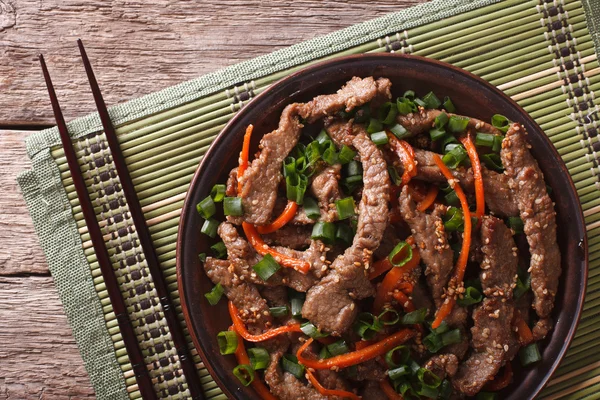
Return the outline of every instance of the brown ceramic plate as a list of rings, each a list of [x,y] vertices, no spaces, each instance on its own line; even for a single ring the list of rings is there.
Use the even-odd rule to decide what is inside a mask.
[[[582,212],[574,186],[564,163],[548,138],[524,110],[499,90],[474,75],[445,63],[419,57],[393,54],[378,54],[343,57],[308,67],[281,80],[256,97],[231,120],[216,139],[204,157],[192,181],[181,215],[177,248],[177,274],[183,312],[196,348],[216,382],[229,397],[239,399],[259,399],[252,389],[241,386],[232,373],[235,363],[234,356],[220,356],[216,340],[218,332],[226,329],[231,324],[225,301],[211,307],[203,295],[214,286],[205,275],[198,257],[199,253],[209,251],[211,241],[199,233],[202,221],[195,208],[195,204],[208,195],[214,183],[225,182],[229,171],[236,165],[242,144],[243,134],[248,124],[254,124],[254,149],[262,135],[276,128],[282,108],[289,103],[307,101],[317,95],[334,92],[353,76],[387,77],[392,80],[394,98],[409,88],[422,95],[433,89],[438,96],[450,96],[461,114],[489,121],[493,114],[503,114],[511,120],[521,122],[527,129],[533,153],[545,175],[546,181],[552,188],[557,211],[558,239],[562,255],[563,272],[553,314],[556,324],[551,334],[542,345],[543,361],[534,367],[515,371],[514,383],[503,391],[501,398],[517,400],[532,398],[541,390],[561,361],[573,337],[583,305],[587,276],[587,240]]]

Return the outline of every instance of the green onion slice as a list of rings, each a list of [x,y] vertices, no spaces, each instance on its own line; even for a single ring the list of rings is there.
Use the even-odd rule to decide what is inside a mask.
[[[441,339],[443,344],[443,346],[447,346],[453,344],[461,342],[462,338],[461,333],[459,329],[453,329],[441,335]]]
[[[335,201],[335,205],[337,210],[339,220],[347,219],[355,215],[355,205],[353,197],[346,197],[346,198]]]
[[[394,124],[394,125],[388,128],[398,139],[403,139],[411,136],[411,133],[405,128],[402,125],[398,124]]]
[[[322,155],[322,159],[330,165],[338,164],[339,160],[339,155],[336,151],[336,149],[332,142],[329,142],[329,145],[325,150]]]
[[[384,324],[385,325],[393,325],[397,324],[400,320],[400,315],[395,309],[391,308],[385,308],[380,314],[378,317],[380,322]]]
[[[447,204],[454,206],[460,206],[460,200],[454,190],[452,190],[444,196],[444,198]]]
[[[483,133],[479,132],[476,135],[475,139],[475,143],[477,146],[492,147],[494,143],[494,139],[495,135],[487,133]]]
[[[423,101],[425,102],[427,108],[431,109],[435,109],[439,108],[442,104],[442,103],[433,92],[430,92],[423,97]]]
[[[214,202],[222,202],[226,192],[226,185],[224,184],[215,184],[212,189],[210,195]]]
[[[498,154],[491,153],[489,154],[485,154],[481,156],[481,158],[484,163],[486,167],[497,172],[502,172],[504,169],[501,158]]]
[[[441,383],[440,387],[439,388],[439,397],[437,397],[441,400],[448,400],[452,394],[453,392],[453,388],[451,383],[448,379],[444,379]]]
[[[354,329],[357,334],[362,338],[366,340],[370,340],[379,332],[383,329],[384,325],[382,322],[380,322],[378,317],[368,312],[363,312],[358,315],[356,323],[354,325]]]
[[[223,206],[224,214],[230,216],[239,216],[243,215],[242,200],[240,197],[225,197],[223,200]]]
[[[298,363],[298,360],[296,356],[292,354],[284,354],[282,357],[282,366],[283,370],[293,375],[297,378],[300,379],[304,377],[304,366]]]
[[[399,379],[411,373],[410,369],[405,365],[401,365],[401,366],[391,369],[388,370],[387,373],[390,379],[394,381]]]
[[[400,186],[402,181],[401,178],[401,177],[398,173],[398,172],[394,166],[390,165],[389,167],[388,165],[388,172],[393,184],[397,186]]]
[[[249,386],[253,381],[255,377],[255,372],[251,366],[246,364],[240,364],[233,369],[234,374],[244,386]]]
[[[412,259],[413,254],[411,245],[406,242],[400,241],[394,248],[388,256],[388,260],[396,267],[402,267]]]
[[[377,145],[382,145],[387,144],[389,140],[386,132],[384,131],[377,131],[379,132],[372,133],[370,137],[371,137],[371,141]]]
[[[322,333],[314,324],[309,321],[305,322],[300,327],[303,333],[312,338],[321,338],[326,337],[329,335],[326,333]]]
[[[217,304],[222,297],[224,293],[224,289],[220,283],[219,283],[213,287],[210,292],[206,293],[205,294],[206,299],[208,300],[209,304],[213,306]]]
[[[224,243],[225,242],[220,241],[210,247],[214,254],[215,258],[222,259],[226,259],[227,257],[227,249]]]
[[[329,353],[333,356],[336,356],[347,353],[349,352],[349,348],[344,340],[339,340],[335,342],[328,345],[327,344],[327,349]]]
[[[457,303],[461,306],[467,306],[478,303],[482,301],[483,297],[481,293],[477,288],[473,287],[467,287],[463,295],[463,298],[458,298]]]
[[[513,298],[518,299],[530,289],[531,285],[531,276],[526,272],[522,275],[520,273],[516,283],[516,286],[513,292]]]
[[[508,220],[508,226],[513,230],[514,234],[519,234],[523,233],[524,228],[524,224],[520,217],[509,217]]]
[[[367,121],[370,117],[371,113],[369,104],[365,104],[356,110],[354,117],[355,122],[358,123],[363,123]]]
[[[416,105],[420,107],[426,108],[427,107],[427,103],[425,103],[422,99],[418,98],[416,98],[413,100]]]
[[[464,217],[462,209],[453,206],[449,207],[443,219],[444,223],[444,227],[446,231],[450,232],[451,231],[463,231]],[[455,193],[456,192],[450,192]]]
[[[446,132],[443,128],[434,128],[429,131],[430,137],[432,141],[437,141],[448,136]]]
[[[453,115],[449,118],[447,129],[452,133],[459,133],[464,132],[468,125],[468,123],[470,119],[469,117],[457,116],[458,115]]]
[[[269,308],[270,314],[274,317],[278,318],[279,317],[284,317],[288,315],[288,307],[286,306],[277,306],[275,307],[271,307]]]
[[[434,332],[432,332],[423,338],[423,343],[429,352],[433,353],[437,353],[444,346],[442,340],[441,335],[438,334]]]
[[[452,169],[456,169],[462,162],[468,159],[468,154],[465,149],[462,145],[454,145],[450,144],[446,146],[448,148],[452,146],[451,150],[446,153],[442,158],[442,160],[448,167]]]
[[[319,359],[324,359],[331,358],[332,356],[327,349],[327,347],[325,346],[323,347],[322,347],[319,353]]]
[[[321,145],[328,141],[331,141],[331,139],[327,133],[323,128],[314,140]]]
[[[417,111],[417,108],[411,98],[405,97],[399,97],[396,101],[396,105],[399,113],[403,115],[407,115],[416,111]]]
[[[204,253],[205,252],[199,254],[199,260],[204,263],[206,261],[207,255],[208,254]]]
[[[235,352],[238,346],[238,340],[237,333],[233,331],[222,331],[218,333],[217,338],[220,354],[224,355],[236,353]]]
[[[250,360],[251,365],[254,370],[266,369],[270,363],[270,359],[269,354],[266,349],[259,347],[255,347],[253,348],[249,348],[247,352]]]
[[[403,97],[404,98],[411,100],[414,100],[416,96],[415,92],[412,90],[408,90],[404,92]]]
[[[342,165],[351,162],[354,158],[356,155],[358,153],[348,146],[344,144],[339,153],[338,158],[339,161]]]
[[[217,230],[219,225],[218,221],[212,218],[208,219],[206,219],[201,228],[201,233],[202,233],[212,238],[215,238],[217,234]]]
[[[492,151],[496,152],[496,153],[500,152],[500,151],[502,147],[502,143],[504,138],[505,137],[496,135],[495,137],[494,135],[494,143],[493,141]]]
[[[396,368],[402,365],[406,365],[410,357],[410,352],[409,348],[403,345],[400,345],[387,352],[385,355],[385,360],[387,364],[390,368]]]
[[[522,366],[527,366],[540,361],[541,357],[537,343],[533,343],[523,347],[519,351],[519,356]]]
[[[363,172],[362,165],[359,161],[352,160],[345,167],[345,172],[347,176],[358,176],[358,175],[362,177]]]
[[[383,127],[383,124],[379,120],[374,118],[370,118],[369,123],[367,127],[367,131],[370,135],[376,132],[382,131]]]
[[[290,305],[292,317],[297,318],[301,318],[301,313],[305,298],[305,294],[303,293],[294,291],[290,289],[288,292],[288,296],[290,299]]]
[[[212,217],[216,212],[216,207],[214,202],[211,196],[208,196],[199,202],[196,206],[198,212],[203,218],[208,219]]]
[[[267,253],[259,262],[252,267],[255,272],[265,281],[266,281],[278,271],[281,267],[273,257],[272,255]]]
[[[336,225],[336,229],[335,240],[343,243],[347,245],[349,245],[352,243],[355,233],[350,226],[349,226],[344,223],[341,223]]]
[[[434,373],[430,370],[425,368],[420,368],[417,372],[417,379],[424,385],[430,388],[434,389],[439,387],[441,383],[441,379]]]
[[[347,193],[351,193],[355,190],[361,185],[363,181],[362,179],[362,175],[353,175],[355,176],[350,176],[343,179],[342,179],[341,183]]]
[[[380,120],[383,124],[388,125],[392,124],[395,120],[398,110],[396,104],[389,102],[387,102],[381,106],[379,110],[379,115],[378,115]]]
[[[448,115],[447,114],[442,112],[436,117],[434,121],[435,127],[439,129],[442,128],[448,123],[449,119]]]
[[[444,99],[444,100],[442,105],[445,110],[451,113],[455,113],[456,111],[456,109],[450,98],[451,97],[446,96]]]
[[[315,220],[319,219],[321,215],[319,207],[316,200],[314,198],[310,197],[305,197],[304,196],[303,207],[308,218]]]
[[[311,239],[316,240],[320,240],[327,244],[333,244],[335,240],[336,228],[333,223],[320,221],[315,223],[312,230]]]
[[[492,126],[496,127],[499,130],[504,133],[506,133],[510,125],[511,121],[507,118],[505,116],[498,114],[494,114],[496,115],[493,115],[491,120]]]
[[[427,308],[422,308],[406,314],[402,317],[401,322],[404,325],[408,325],[419,324],[425,322],[425,319],[428,312]]]

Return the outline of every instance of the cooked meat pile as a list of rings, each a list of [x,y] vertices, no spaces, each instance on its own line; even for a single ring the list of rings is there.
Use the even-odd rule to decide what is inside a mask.
[[[516,355],[525,368],[541,359],[538,344],[552,329],[552,313],[561,270],[554,206],[540,168],[531,153],[523,125],[496,114],[489,123],[457,114],[452,100],[429,93],[419,99],[410,89],[392,101],[392,84],[387,78],[353,78],[335,94],[323,94],[306,103],[293,103],[284,108],[277,129],[268,133],[247,131],[239,162],[224,184],[216,185],[197,210],[206,219],[201,232],[220,241],[211,247],[212,254],[201,254],[206,275],[216,286],[205,297],[214,306],[224,293],[234,325],[217,338],[222,355],[235,354],[239,365],[233,371],[243,385],[251,385],[263,399],[462,398],[486,392],[489,399],[512,383],[512,365]],[[256,156],[249,146],[251,135],[262,134]],[[221,201],[225,221],[218,223],[217,216]]]

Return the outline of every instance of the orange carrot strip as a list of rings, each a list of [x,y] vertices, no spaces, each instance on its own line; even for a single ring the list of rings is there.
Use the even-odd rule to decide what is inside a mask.
[[[377,342],[374,341],[372,340],[361,340],[357,342],[355,342],[355,350],[360,350],[365,348]]]
[[[295,215],[298,208],[297,203],[289,199],[288,202],[284,210],[279,217],[276,218],[271,224],[262,226],[256,226],[258,233],[263,234],[271,233],[276,231],[284,226],[293,219]]]
[[[369,280],[372,280],[376,278],[385,272],[393,268],[393,264],[389,261],[388,257],[386,257],[380,260],[379,260],[374,263],[369,271],[369,277],[368,275]]]
[[[415,157],[414,150],[410,144],[404,140],[400,140],[390,132],[388,130],[387,135],[389,140],[389,144],[393,151],[395,152],[402,163],[404,170],[402,177],[402,185],[406,185],[410,181],[412,177],[416,176],[417,172],[417,166],[415,161]]]
[[[429,208],[433,205],[437,197],[439,190],[438,186],[434,185],[431,185],[427,194],[423,200],[417,204],[417,210],[423,212]]]
[[[472,226],[468,202],[464,192],[453,176],[451,172],[438,155],[434,153],[433,159],[437,166],[448,181],[449,185],[453,188],[460,201],[464,219],[464,225],[463,240],[460,254],[456,264],[454,273],[450,280],[451,283],[458,286],[463,280],[466,269],[471,241],[471,234]],[[455,297],[447,297],[445,301],[436,314],[435,320],[432,324],[432,328],[436,329],[451,312],[456,301]]]
[[[242,150],[240,154],[239,166],[237,171],[238,189],[238,195],[240,195],[242,187],[241,182],[240,184],[240,179],[248,168],[249,160],[249,153],[251,137],[253,129],[253,125],[251,123],[247,128],[244,136]]]
[[[420,261],[420,255],[418,250],[415,246],[412,250],[412,258],[404,266],[392,268],[387,273],[377,291],[374,302],[373,308],[376,314],[380,312],[385,304],[390,301],[392,293],[399,285],[403,283],[402,279],[405,274],[418,266]],[[414,240],[411,236],[406,241],[413,246]]]
[[[476,200],[476,210],[475,214],[478,219],[478,225],[480,224],[485,211],[485,203],[484,188],[481,163],[475,146],[469,134],[461,140],[467,151],[472,166],[474,181]]]
[[[400,394],[395,391],[387,379],[385,379],[379,382],[379,384],[381,389],[384,393],[387,396],[388,400],[404,400],[404,397]]]
[[[354,400],[361,400],[361,397],[351,392],[342,390],[336,390],[328,389],[322,386],[311,371],[307,369],[306,374],[308,379],[316,390],[321,394],[325,396],[337,396],[343,398],[348,398]]]
[[[272,338],[284,333],[291,332],[301,332],[300,324],[285,325],[268,331],[259,335],[253,335],[248,331],[239,315],[237,307],[229,300],[229,312],[235,328],[236,332],[242,336],[246,340],[250,342],[261,342]]]
[[[406,312],[410,312],[415,311],[415,306],[405,293],[401,291],[395,291],[392,296],[404,309]]]
[[[277,400],[277,398],[271,394],[269,390],[265,384],[259,378],[258,374],[255,371],[255,377],[251,384],[252,386],[259,395],[261,399],[266,400]],[[234,326],[229,329],[236,332],[238,340],[238,345],[236,349],[235,354],[238,364],[242,364],[251,365],[250,360],[247,354],[242,337],[240,335],[237,331]]]
[[[513,374],[511,362],[507,362],[504,367],[504,371],[502,376],[495,376],[494,380],[485,385],[485,390],[494,392],[502,390],[510,384],[512,380]]]
[[[308,339],[298,350],[296,354],[299,362],[308,368],[313,368],[318,370],[323,369],[329,369],[332,367],[344,368],[364,362],[384,354],[398,345],[404,343],[414,337],[415,333],[412,329],[404,329],[395,333],[376,343],[359,350],[325,359],[314,360],[305,358],[302,354],[312,342],[312,338]]]
[[[255,226],[243,221],[242,225],[245,235],[250,243],[258,253],[264,256],[267,253],[274,257],[277,262],[283,266],[288,268],[292,268],[304,274],[305,274],[309,271],[311,266],[309,262],[297,259],[280,253],[269,247],[260,236]]]
[[[534,340],[532,332],[530,328],[526,322],[522,317],[518,310],[513,317],[513,325],[517,327],[517,332],[520,344],[523,346],[527,345]]]

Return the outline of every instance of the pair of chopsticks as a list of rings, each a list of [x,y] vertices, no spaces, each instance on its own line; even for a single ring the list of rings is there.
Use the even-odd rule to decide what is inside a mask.
[[[139,344],[112,266],[108,252],[77,158],[43,55],[39,57],[55,118],[70,171],[97,258],[135,376],[141,394],[144,399],[156,399],[157,395]],[[84,47],[82,41],[77,40],[87,76],[121,185],[157,293],[185,376],[189,391],[194,399],[204,399],[201,385],[182,330],[177,319],[175,308],[172,304],[147,225],[126,164],[120,149],[117,137]]]

